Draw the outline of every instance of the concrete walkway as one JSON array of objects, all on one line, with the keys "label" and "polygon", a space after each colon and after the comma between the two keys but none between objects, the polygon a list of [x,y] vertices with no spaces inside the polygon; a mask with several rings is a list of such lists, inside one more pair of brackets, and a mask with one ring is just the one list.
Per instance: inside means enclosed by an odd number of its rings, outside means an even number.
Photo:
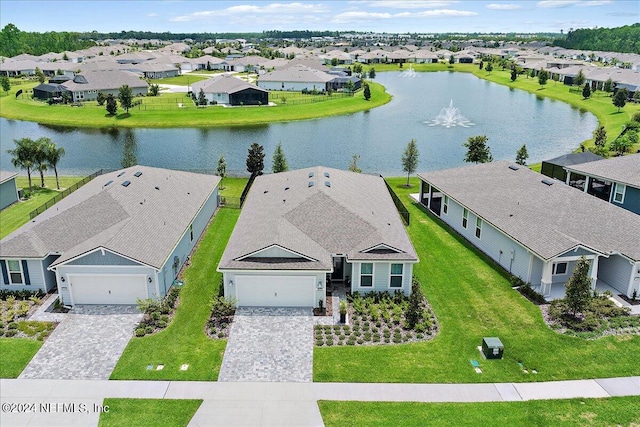
[{"label": "concrete walkway", "polygon": [[59,324],[21,374],[19,378],[32,379],[108,379],[123,351],[132,336],[135,327],[143,316],[135,306],[77,305],[69,313],[63,314]]},{"label": "concrete walkway", "polygon": [[0,402],[4,411],[0,414],[3,426],[96,426],[98,421],[103,399],[107,397],[179,399],[203,399],[203,403],[191,420],[190,426],[319,426],[323,424],[317,404],[317,400],[362,401],[459,402],[522,401],[546,399],[587,398],[603,398],[615,396],[640,396],[640,377],[528,383],[460,384],[377,384],[355,383],[256,383],[169,381],[41,380],[0,379]]}]

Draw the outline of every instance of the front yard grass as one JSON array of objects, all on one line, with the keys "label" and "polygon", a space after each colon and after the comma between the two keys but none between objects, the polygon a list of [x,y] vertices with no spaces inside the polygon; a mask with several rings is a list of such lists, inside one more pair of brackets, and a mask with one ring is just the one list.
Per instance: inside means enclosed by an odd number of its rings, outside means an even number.
[{"label": "front yard grass", "polygon": [[[389,182],[410,211],[411,221],[408,231],[421,261],[415,265],[414,272],[422,284],[424,292],[440,323],[440,333],[430,342],[386,346],[314,348],[314,381],[351,382],[459,383],[541,381],[639,375],[640,371],[636,358],[640,350],[640,336],[622,335],[590,340],[557,334],[545,325],[539,307],[533,305],[512,288],[505,272],[460,237],[452,233],[445,224],[433,217],[409,198],[409,193],[419,192],[419,178],[412,178],[412,189],[403,188],[406,178],[390,178]],[[485,361],[477,349],[483,337],[499,336],[505,347],[504,359]],[[538,370],[538,374],[524,374],[518,365],[521,360],[527,367]],[[470,363],[471,359],[479,360],[483,373],[476,375]]]},{"label": "front yard grass", "polygon": [[[185,270],[183,278],[186,286],[180,291],[180,303],[171,324],[164,330],[156,334],[140,338],[132,338],[111,375],[111,379],[170,380],[200,380],[213,381],[217,380],[227,340],[212,340],[205,334],[205,326],[211,311],[210,299],[218,293],[221,276],[216,270],[220,258],[239,215],[240,211],[236,209],[220,209],[206,231],[193,256],[191,265]],[[179,370],[182,364],[188,364],[189,368],[185,371]],[[160,370],[155,369],[160,364],[164,365],[164,369]],[[153,366],[153,370],[146,370],[149,365]]]},{"label": "front yard grass", "polygon": [[25,338],[0,338],[0,378],[17,378],[42,345],[41,341]]},{"label": "front yard grass", "polygon": [[178,400],[160,399],[137,399],[115,398],[106,398],[103,403],[105,409],[108,405],[108,412],[104,412],[100,414],[99,427],[139,426],[172,427],[187,426],[201,404],[203,400],[191,399]]},{"label": "front yard grass", "polygon": [[458,427],[488,425],[511,426],[555,426],[560,427],[589,426],[636,425],[640,422],[639,408],[640,397],[615,397],[603,399],[580,399],[509,402],[474,403],[352,402],[320,401],[319,405],[325,426],[387,426],[392,425],[400,427],[413,426],[453,426]]},{"label": "front yard grass", "polygon": [[[20,201],[8,207],[0,212],[0,240],[30,220],[29,213],[56,196],[59,192],[56,186],[55,177],[45,176],[45,188],[40,187],[40,178],[38,174],[32,174],[32,183],[31,198],[25,201]],[[61,191],[81,180],[83,177],[59,177]],[[28,178],[25,176],[17,176],[16,181],[17,187],[28,190]]]}]

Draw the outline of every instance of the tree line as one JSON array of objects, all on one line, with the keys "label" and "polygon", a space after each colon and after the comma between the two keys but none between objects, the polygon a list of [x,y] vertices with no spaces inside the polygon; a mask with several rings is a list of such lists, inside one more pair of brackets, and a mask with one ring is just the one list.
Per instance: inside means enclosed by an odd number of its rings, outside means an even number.
[{"label": "tree line", "polygon": [[604,51],[633,53],[640,54],[640,23],[634,23],[636,24],[613,28],[580,29],[573,30],[568,32],[565,38],[559,38],[553,41],[554,45],[570,49]]},{"label": "tree line", "polygon": [[25,53],[31,54],[36,56],[52,52],[74,51],[84,49],[95,45],[95,42],[87,39],[83,39],[80,33],[74,32],[46,32],[42,33],[21,31],[13,24],[7,24],[0,32],[0,56],[13,57]]}]

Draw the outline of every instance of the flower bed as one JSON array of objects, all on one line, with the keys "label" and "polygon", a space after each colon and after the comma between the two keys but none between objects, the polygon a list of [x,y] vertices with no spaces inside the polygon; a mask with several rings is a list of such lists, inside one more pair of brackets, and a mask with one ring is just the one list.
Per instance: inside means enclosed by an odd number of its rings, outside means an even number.
[{"label": "flower bed", "polygon": [[179,302],[179,288],[172,288],[162,301],[157,301],[149,299],[137,302],[139,309],[144,312],[144,316],[135,331],[135,337],[141,337],[158,332],[166,328],[169,324],[174,314]]},{"label": "flower bed", "polygon": [[40,291],[36,292],[30,291],[6,291],[1,294],[0,309],[0,337],[11,337],[36,339],[42,341],[55,329],[56,324],[49,322],[27,321],[28,316],[32,313],[41,305],[42,301],[38,295],[45,295]]},{"label": "flower bed", "polygon": [[212,301],[212,312],[209,320],[207,323],[207,333],[211,338],[218,339],[225,339],[229,337],[230,329],[236,309],[234,300],[228,300],[221,296],[217,296]]}]

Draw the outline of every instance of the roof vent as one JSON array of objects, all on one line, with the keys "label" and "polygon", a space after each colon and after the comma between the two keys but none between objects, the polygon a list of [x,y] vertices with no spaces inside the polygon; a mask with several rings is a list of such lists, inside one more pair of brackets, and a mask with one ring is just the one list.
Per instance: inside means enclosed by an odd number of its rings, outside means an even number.
[{"label": "roof vent", "polygon": [[330,181],[325,181],[325,186],[327,187],[331,187]]},{"label": "roof vent", "polygon": [[120,177],[126,173],[125,171],[124,171],[120,173],[116,176],[119,177]]},{"label": "roof vent", "polygon": [[309,172],[309,173],[308,177],[310,178],[314,177],[314,172],[313,171]]},{"label": "roof vent", "polygon": [[325,172],[324,175],[326,178],[329,178],[330,176],[329,172]]},{"label": "roof vent", "polygon": [[314,181],[309,181],[308,183],[308,187],[313,187],[314,185]]},{"label": "roof vent", "polygon": [[110,180],[104,184],[103,187],[103,188],[108,186],[113,183],[113,180]]},{"label": "roof vent", "polygon": [[543,179],[541,182],[548,186],[550,186],[554,184],[554,181],[549,179]]},{"label": "roof vent", "polygon": [[160,190],[159,186],[157,186],[153,187],[157,190]]},{"label": "roof vent", "polygon": [[122,183],[121,185],[125,187],[128,187],[129,186],[131,182],[128,180],[127,180],[123,182]]},{"label": "roof vent", "polygon": [[285,187],[284,189],[285,191],[289,190],[290,187]]},{"label": "roof vent", "polygon": [[508,165],[509,169],[514,170],[514,171],[519,170],[519,167],[515,165],[509,165],[509,167]]},{"label": "roof vent", "polygon": [[142,174],[142,172],[140,171],[138,171],[134,173],[135,178],[136,177],[140,177]]},{"label": "roof vent", "polygon": [[268,190],[264,190],[263,194],[267,194],[268,192]]}]

